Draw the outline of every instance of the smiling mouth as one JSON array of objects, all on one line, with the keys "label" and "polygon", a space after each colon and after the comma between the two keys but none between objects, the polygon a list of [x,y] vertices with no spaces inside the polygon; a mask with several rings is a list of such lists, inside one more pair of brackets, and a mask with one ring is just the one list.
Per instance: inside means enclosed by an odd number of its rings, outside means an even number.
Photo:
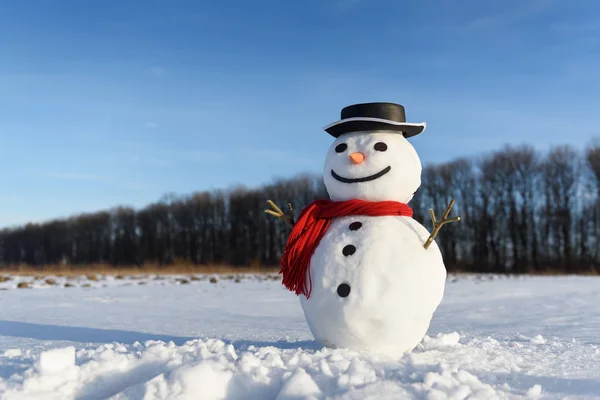
[{"label": "smiling mouth", "polygon": [[331,170],[331,174],[333,178],[341,182],[346,183],[357,183],[371,181],[377,179],[386,174],[391,170],[391,166],[389,166],[384,169],[376,174],[365,177],[359,178],[347,178],[339,176],[334,170]]}]

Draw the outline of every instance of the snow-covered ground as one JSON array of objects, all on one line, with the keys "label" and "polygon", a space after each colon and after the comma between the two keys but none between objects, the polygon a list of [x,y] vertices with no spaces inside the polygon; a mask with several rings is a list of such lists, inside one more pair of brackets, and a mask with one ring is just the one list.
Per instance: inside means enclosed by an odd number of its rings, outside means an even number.
[{"label": "snow-covered ground", "polygon": [[19,289],[35,289],[55,287],[76,288],[74,287],[89,288],[93,288],[113,286],[152,285],[186,284],[195,283],[201,281],[208,281],[211,283],[215,283],[220,280],[246,281],[251,280],[257,281],[270,280],[280,280],[280,276],[275,273],[267,273],[263,274],[224,274],[220,275],[216,274],[168,275],[161,274],[111,275],[95,274],[66,276],[62,275],[48,275],[22,276],[18,275],[12,276],[8,274],[0,274],[0,290]]},{"label": "snow-covered ground", "polygon": [[[0,399],[222,399],[487,399],[539,398],[558,399],[600,399],[600,277],[504,277],[452,276],[448,279],[446,295],[422,344],[412,353],[400,359],[388,359],[346,350],[323,348],[312,340],[297,298],[271,277],[249,276],[210,282],[210,277],[195,279],[177,277],[72,279],[73,287],[42,283],[46,278],[15,278],[0,284],[0,317]],[[29,279],[31,289],[17,289],[18,282]]]}]

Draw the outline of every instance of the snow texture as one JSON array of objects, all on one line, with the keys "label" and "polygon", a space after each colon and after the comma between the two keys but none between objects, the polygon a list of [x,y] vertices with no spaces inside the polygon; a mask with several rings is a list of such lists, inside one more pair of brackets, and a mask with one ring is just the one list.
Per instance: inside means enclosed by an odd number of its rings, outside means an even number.
[{"label": "snow texture", "polygon": [[[433,318],[429,332],[413,352],[402,357],[391,357],[340,349],[324,348],[312,339],[297,299],[282,287],[278,281],[256,277],[241,280],[193,281],[189,284],[154,284],[124,286],[114,280],[104,288],[101,280],[96,287],[11,289],[1,292],[2,316],[0,320],[0,399],[56,399],[207,399],[286,399],[600,399],[600,339],[599,277],[541,277],[453,276],[448,277],[445,297]],[[162,281],[177,282],[173,277]]]}]

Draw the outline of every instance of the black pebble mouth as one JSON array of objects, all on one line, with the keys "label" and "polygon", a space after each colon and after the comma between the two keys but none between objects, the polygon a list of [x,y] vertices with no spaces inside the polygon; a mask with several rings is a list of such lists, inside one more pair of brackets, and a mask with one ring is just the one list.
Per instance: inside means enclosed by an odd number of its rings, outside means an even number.
[{"label": "black pebble mouth", "polygon": [[333,178],[341,182],[346,183],[355,183],[366,182],[374,180],[379,178],[386,174],[391,170],[391,166],[389,166],[384,169],[376,174],[365,177],[359,178],[347,178],[339,176],[334,170],[331,170],[331,174]]}]

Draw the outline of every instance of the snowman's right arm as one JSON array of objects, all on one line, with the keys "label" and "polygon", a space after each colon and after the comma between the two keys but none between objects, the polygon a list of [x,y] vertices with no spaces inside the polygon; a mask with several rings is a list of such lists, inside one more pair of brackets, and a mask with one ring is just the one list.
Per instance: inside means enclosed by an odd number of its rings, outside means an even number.
[{"label": "snowman's right arm", "polygon": [[266,202],[270,205],[271,209],[264,210],[266,213],[274,216],[282,220],[291,228],[293,228],[295,224],[293,209],[291,202],[288,204],[289,208],[289,215],[286,215],[271,199]]}]

